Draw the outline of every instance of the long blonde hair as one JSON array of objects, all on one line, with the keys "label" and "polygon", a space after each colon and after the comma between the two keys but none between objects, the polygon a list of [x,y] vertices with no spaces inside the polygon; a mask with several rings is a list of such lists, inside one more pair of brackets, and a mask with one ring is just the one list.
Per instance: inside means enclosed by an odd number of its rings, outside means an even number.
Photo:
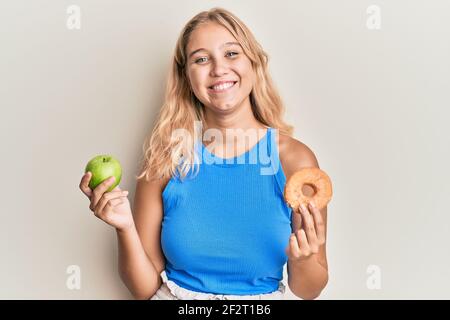
[{"label": "long blonde hair", "polygon": [[[267,126],[278,129],[280,133],[292,136],[294,127],[284,122],[282,118],[285,110],[280,96],[268,72],[268,65],[269,57],[244,23],[234,15],[225,9],[216,7],[199,13],[187,23],[181,32],[176,44],[171,70],[167,79],[164,102],[157,117],[155,126],[143,145],[144,156],[142,162],[142,170],[136,178],[140,179],[145,176],[146,180],[153,179],[168,178],[176,175],[183,179],[187,176],[190,170],[194,171],[195,155],[194,140],[180,141],[172,137],[173,130],[183,129],[190,133],[191,137],[197,136],[194,130],[195,120],[205,124],[204,107],[191,90],[186,74],[186,48],[192,32],[200,25],[209,22],[215,22],[226,28],[236,39],[241,45],[246,56],[251,60],[256,80],[250,95],[250,100],[253,114],[258,121]],[[174,159],[184,159],[180,165]]]}]

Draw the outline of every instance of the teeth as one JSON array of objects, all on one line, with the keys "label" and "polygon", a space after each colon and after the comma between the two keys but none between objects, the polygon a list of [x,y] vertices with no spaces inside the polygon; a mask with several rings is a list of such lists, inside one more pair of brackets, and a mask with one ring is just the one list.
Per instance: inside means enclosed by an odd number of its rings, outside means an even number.
[{"label": "teeth", "polygon": [[220,85],[214,86],[213,85],[213,90],[223,90],[228,88],[234,85],[234,82],[228,82]]}]

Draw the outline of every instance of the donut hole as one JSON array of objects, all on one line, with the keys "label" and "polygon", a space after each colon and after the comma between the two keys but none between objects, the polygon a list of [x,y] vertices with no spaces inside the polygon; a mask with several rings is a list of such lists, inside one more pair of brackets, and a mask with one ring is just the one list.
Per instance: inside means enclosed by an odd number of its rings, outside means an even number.
[{"label": "donut hole", "polygon": [[307,183],[305,183],[302,187],[302,189],[301,189],[304,196],[312,198],[310,197],[313,197],[317,192],[317,191],[314,185]]}]

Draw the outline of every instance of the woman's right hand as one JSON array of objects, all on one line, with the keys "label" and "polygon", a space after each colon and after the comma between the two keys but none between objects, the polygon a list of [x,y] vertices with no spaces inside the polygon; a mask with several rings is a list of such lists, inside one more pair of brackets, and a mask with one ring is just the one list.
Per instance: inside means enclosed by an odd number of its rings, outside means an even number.
[{"label": "woman's right hand", "polygon": [[134,221],[129,202],[127,197],[128,191],[121,190],[118,186],[109,192],[105,191],[114,183],[114,177],[110,177],[101,183],[93,190],[89,187],[89,182],[91,178],[92,174],[88,172],[83,175],[79,186],[82,192],[87,196],[90,201],[89,209],[94,213],[94,215],[108,224],[116,228],[117,230],[122,231],[126,230],[134,226]]}]

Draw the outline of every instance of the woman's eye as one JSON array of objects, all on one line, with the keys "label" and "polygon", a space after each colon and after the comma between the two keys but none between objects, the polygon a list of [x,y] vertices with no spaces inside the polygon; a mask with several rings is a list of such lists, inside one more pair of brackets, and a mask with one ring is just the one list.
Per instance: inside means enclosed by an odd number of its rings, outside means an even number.
[{"label": "woman's eye", "polygon": [[203,57],[198,59],[194,62],[197,63],[201,62],[202,59],[207,59]]},{"label": "woman's eye", "polygon": [[[195,63],[198,63],[196,64],[206,61],[207,58],[205,57],[201,57],[203,58],[200,58],[196,60],[195,59]],[[239,54],[236,52],[227,52],[226,55],[229,56],[234,56]],[[206,60],[203,60],[204,59]]]},{"label": "woman's eye", "polygon": [[236,52],[229,52],[226,54],[231,54],[238,55],[238,53]]}]

